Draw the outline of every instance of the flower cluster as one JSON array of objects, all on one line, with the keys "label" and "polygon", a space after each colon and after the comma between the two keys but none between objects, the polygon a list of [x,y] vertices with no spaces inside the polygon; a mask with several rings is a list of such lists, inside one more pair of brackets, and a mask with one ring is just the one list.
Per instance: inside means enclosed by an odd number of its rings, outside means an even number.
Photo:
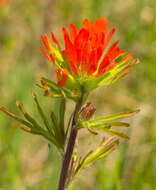
[{"label": "flower cluster", "polygon": [[[60,44],[53,32],[51,32],[52,41],[55,46],[55,49],[47,35],[42,35],[42,39],[47,52],[40,46],[43,53],[48,60],[56,66],[56,74],[57,84],[60,88],[64,86],[70,89],[78,88],[83,87],[87,92],[97,87],[109,84],[117,79],[122,77],[126,75],[129,71],[129,70],[119,76],[117,76],[120,72],[126,69],[130,66],[137,63],[136,59],[127,64],[127,63],[134,56],[131,54],[124,56],[126,54],[125,50],[121,50],[118,46],[119,40],[115,41],[108,49],[107,47],[115,31],[115,27],[108,32],[108,21],[104,18],[99,18],[96,22],[92,21],[90,24],[86,18],[82,24],[82,28],[76,29],[76,27],[72,24],[69,25],[69,34],[66,28],[62,28],[62,36],[65,48],[66,49],[61,49]],[[119,63],[118,60],[119,56],[121,57]]]}]

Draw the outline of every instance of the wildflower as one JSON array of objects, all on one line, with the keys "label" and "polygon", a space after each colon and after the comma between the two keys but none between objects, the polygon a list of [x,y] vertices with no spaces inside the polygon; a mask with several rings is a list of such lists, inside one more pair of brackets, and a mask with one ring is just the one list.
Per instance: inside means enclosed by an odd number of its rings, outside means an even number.
[{"label": "wildflower", "polygon": [[[39,135],[45,138],[52,144],[56,146],[62,157],[62,167],[58,186],[58,190],[64,190],[66,187],[71,189],[74,177],[83,169],[84,169],[97,160],[103,158],[115,150],[119,143],[119,138],[129,139],[129,136],[122,132],[117,132],[117,127],[130,127],[129,123],[115,120],[132,116],[138,113],[139,110],[118,113],[111,115],[99,117],[94,119],[93,116],[97,108],[89,102],[85,105],[84,105],[90,91],[96,88],[104,85],[108,85],[117,81],[121,78],[127,75],[130,71],[128,68],[138,63],[138,60],[131,60],[133,56],[132,54],[126,55],[126,52],[118,47],[119,40],[118,40],[108,47],[108,45],[115,31],[114,28],[108,32],[108,21],[104,18],[100,18],[95,23],[93,20],[90,24],[86,18],[82,24],[82,28],[77,29],[73,24],[69,24],[69,33],[64,27],[62,30],[62,35],[65,48],[63,50],[60,44],[53,32],[51,32],[52,44],[47,35],[42,35],[42,40],[46,50],[45,50],[40,46],[41,50],[45,56],[56,68],[56,83],[44,77],[38,76],[41,83],[36,85],[45,90],[43,95],[52,98],[59,98],[56,109],[50,113],[50,118],[47,118],[47,110],[43,109],[35,93],[31,93],[35,102],[40,119],[39,121],[26,111],[23,105],[18,101],[15,103],[22,113],[23,118],[11,112],[4,107],[0,106],[0,110],[20,123],[19,127],[23,130],[32,134]],[[102,138],[102,141],[98,147],[94,149],[91,148],[91,142],[89,142],[89,148],[84,155],[79,157],[76,144],[78,137],[78,132],[81,128],[87,130],[94,135],[98,135],[100,131],[117,137],[109,137],[108,139]],[[66,98],[75,101],[75,108],[68,120],[66,123]]]},{"label": "wildflower", "polygon": [[[127,64],[127,63],[134,56],[131,54],[124,56],[126,54],[125,50],[121,50],[118,46],[119,40],[115,41],[109,48],[107,48],[110,41],[115,31],[115,27],[108,32],[108,23],[105,18],[101,18],[96,21],[97,22],[91,21],[91,24],[86,18],[82,24],[82,28],[75,29],[77,28],[72,24],[69,25],[69,34],[66,28],[62,28],[62,36],[65,48],[62,50],[59,42],[55,36],[53,32],[51,32],[52,41],[56,48],[54,48],[47,35],[42,36],[42,40],[47,51],[47,52],[40,46],[41,49],[46,58],[54,65],[56,66],[56,73],[57,83],[58,87],[65,87],[73,90],[76,88],[83,88],[86,92],[91,90],[100,86],[107,85],[111,83],[128,74],[129,70],[124,73],[120,74],[123,71],[129,67],[138,63],[138,61],[134,60]],[[120,63],[116,60],[121,56]]]}]

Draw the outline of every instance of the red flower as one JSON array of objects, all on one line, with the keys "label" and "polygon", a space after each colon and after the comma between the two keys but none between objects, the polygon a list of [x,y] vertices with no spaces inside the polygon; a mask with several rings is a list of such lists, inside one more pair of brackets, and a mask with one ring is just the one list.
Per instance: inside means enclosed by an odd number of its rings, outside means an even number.
[{"label": "red flower", "polygon": [[[84,81],[88,77],[99,77],[103,75],[108,71],[112,70],[117,64],[115,60],[126,53],[118,47],[119,40],[113,43],[107,51],[106,49],[115,31],[114,27],[108,34],[108,21],[104,18],[99,18],[96,22],[92,21],[90,24],[86,18],[82,24],[82,28],[76,29],[76,27],[72,24],[69,25],[69,29],[70,35],[65,27],[62,30],[62,35],[65,46],[65,50],[61,51],[60,45],[54,34],[55,33],[51,33],[53,42],[54,42],[56,49],[54,49],[47,35],[43,36],[42,37],[43,42],[47,50],[48,55],[41,46],[41,49],[46,58],[51,62],[55,64],[57,68],[57,78],[58,86],[64,86],[68,78],[68,75],[72,75],[78,79],[84,77]],[[131,54],[125,58],[121,61],[125,62],[132,58]],[[58,62],[58,55],[62,61],[60,59]],[[59,78],[58,76],[59,71]]]}]

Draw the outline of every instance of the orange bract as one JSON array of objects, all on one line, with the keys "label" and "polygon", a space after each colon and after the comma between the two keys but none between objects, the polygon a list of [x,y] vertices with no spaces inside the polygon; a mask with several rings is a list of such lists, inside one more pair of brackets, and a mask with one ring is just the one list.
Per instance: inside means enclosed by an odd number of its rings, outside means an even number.
[{"label": "orange bract", "polygon": [[[116,61],[115,61],[118,57],[123,56],[126,52],[117,47],[119,40],[113,43],[107,51],[105,51],[115,31],[114,27],[107,35],[108,29],[108,23],[105,18],[101,18],[96,21],[97,22],[91,21],[91,24],[86,18],[82,24],[82,28],[76,29],[76,27],[72,24],[69,25],[69,34],[65,27],[62,29],[62,33],[63,41],[65,45],[65,50],[61,51],[60,45],[53,32],[51,33],[53,42],[56,48],[60,53],[64,59],[64,62],[59,65],[60,66],[56,65],[57,69],[57,77],[58,86],[64,86],[68,78],[68,73],[76,77],[81,77],[85,76],[92,77],[99,77],[116,66]],[[41,37],[48,53],[47,54],[41,46],[41,49],[46,58],[55,65],[55,60],[57,57],[53,47],[48,38],[47,35]],[[133,57],[130,53],[123,61],[127,62],[126,61]],[[58,76],[59,72],[59,78]]]}]

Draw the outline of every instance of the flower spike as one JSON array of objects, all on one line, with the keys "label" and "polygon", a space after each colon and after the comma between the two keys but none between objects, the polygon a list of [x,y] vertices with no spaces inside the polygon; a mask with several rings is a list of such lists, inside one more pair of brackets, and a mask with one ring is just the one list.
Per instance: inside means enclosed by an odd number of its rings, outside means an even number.
[{"label": "flower spike", "polygon": [[[82,88],[84,91],[88,92],[98,87],[103,85],[107,85],[118,80],[129,73],[129,71],[124,71],[124,73],[120,73],[134,63],[133,59],[129,64],[128,61],[134,56],[131,54],[126,55],[126,51],[119,48],[119,40],[115,41],[109,48],[108,46],[115,32],[115,28],[112,28],[108,33],[109,26],[107,20],[104,18],[99,18],[98,20],[89,22],[86,18],[82,23],[82,27],[77,29],[74,24],[69,24],[69,33],[66,28],[62,27],[62,36],[65,48],[62,52],[59,41],[56,38],[53,32],[51,32],[52,40],[55,43],[56,50],[52,45],[47,35],[42,35],[41,37],[44,45],[48,53],[46,53],[44,49],[40,47],[42,51],[46,58],[56,66],[56,77],[58,86],[67,88],[73,91],[75,88],[75,83],[78,91],[81,91]],[[118,61],[119,56],[121,61],[119,63]],[[107,46],[108,50],[106,51]]]}]

